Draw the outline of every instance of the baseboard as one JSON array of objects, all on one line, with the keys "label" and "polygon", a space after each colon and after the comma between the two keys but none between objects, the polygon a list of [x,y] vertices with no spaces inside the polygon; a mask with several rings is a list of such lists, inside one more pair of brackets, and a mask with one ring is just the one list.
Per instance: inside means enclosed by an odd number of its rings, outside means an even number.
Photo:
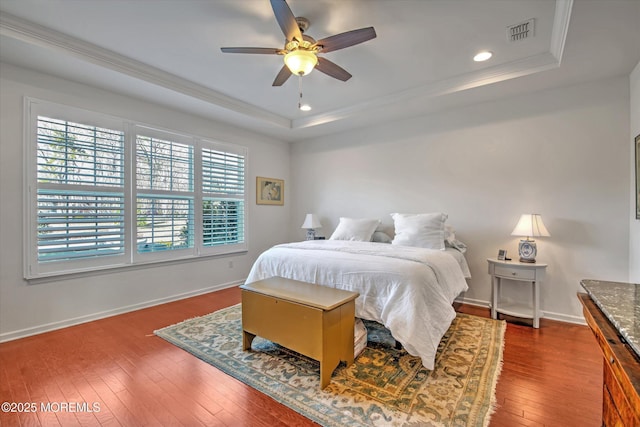
[{"label": "baseboard", "polygon": [[[576,316],[559,313],[552,312],[548,311],[542,311],[542,318],[558,321],[566,323],[570,323],[583,325],[587,324],[583,316]],[[490,301],[479,300],[468,298],[463,297],[455,300],[456,303],[460,303],[465,304],[487,308],[490,308]]]},{"label": "baseboard", "polygon": [[543,311],[543,318],[545,318],[563,322],[583,325],[587,325],[587,324],[583,316],[576,316],[559,313],[550,312],[546,311]]},{"label": "baseboard", "polygon": [[[96,313],[65,320],[32,327],[0,334],[0,343],[27,337],[101,319],[118,315],[171,302],[196,296],[236,286],[243,283],[245,281],[234,281],[171,296],[167,297]],[[587,325],[583,317],[543,311],[543,317],[549,319],[569,323]],[[455,299],[455,302],[488,308],[490,307],[490,301],[479,300],[468,298]]]},{"label": "baseboard", "polygon": [[159,305],[204,294],[236,286],[243,283],[243,280],[220,284],[205,288],[140,303],[78,317],[32,327],[0,334],[0,343],[10,341],[60,329],[105,318]]},{"label": "baseboard", "polygon": [[489,301],[479,300],[463,297],[459,298],[456,298],[454,302],[456,303],[465,304],[482,307],[489,308],[490,308],[490,304]]}]

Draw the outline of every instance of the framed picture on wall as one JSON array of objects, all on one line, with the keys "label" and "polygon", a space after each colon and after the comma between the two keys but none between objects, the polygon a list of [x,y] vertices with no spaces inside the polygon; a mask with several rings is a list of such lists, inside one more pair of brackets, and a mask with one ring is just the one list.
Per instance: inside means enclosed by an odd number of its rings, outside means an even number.
[{"label": "framed picture on wall", "polygon": [[636,191],[636,219],[640,220],[640,134],[635,139],[635,165]]},{"label": "framed picture on wall", "polygon": [[284,205],[284,180],[264,177],[256,177],[256,203],[266,205]]}]

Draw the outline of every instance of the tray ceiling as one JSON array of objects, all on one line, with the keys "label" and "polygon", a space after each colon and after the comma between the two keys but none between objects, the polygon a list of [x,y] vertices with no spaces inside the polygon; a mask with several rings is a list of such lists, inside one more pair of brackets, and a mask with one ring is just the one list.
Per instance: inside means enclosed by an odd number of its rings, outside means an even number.
[{"label": "tray ceiling", "polygon": [[[354,75],[348,82],[341,82],[316,71],[302,78],[304,97],[314,108],[309,112],[298,111],[298,78],[292,77],[281,87],[270,86],[282,63],[281,56],[222,54],[220,46],[282,47],[284,41],[268,0],[166,1],[156,2],[142,1],[4,0],[0,5],[0,60],[6,62],[168,105],[290,141],[295,141],[385,120],[393,120],[524,91],[629,72],[640,59],[640,2],[629,0],[602,1],[476,0],[439,1],[323,0],[314,1],[288,0],[294,15],[307,17],[312,23],[306,33],[317,39],[353,29],[374,25],[378,38],[325,56]],[[507,27],[532,19],[535,26],[533,36],[521,41],[509,42]],[[480,50],[492,50],[493,58],[480,64],[471,57]],[[589,71],[580,66],[590,53],[593,59]],[[524,78],[547,73],[548,78],[528,80]],[[558,72],[570,60],[567,73]],[[522,85],[500,83],[522,80]]]}]

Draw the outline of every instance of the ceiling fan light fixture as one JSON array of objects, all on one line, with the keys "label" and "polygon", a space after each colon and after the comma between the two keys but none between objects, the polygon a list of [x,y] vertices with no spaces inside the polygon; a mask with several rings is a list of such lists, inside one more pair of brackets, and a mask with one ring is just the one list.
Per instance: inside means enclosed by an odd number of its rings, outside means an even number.
[{"label": "ceiling fan light fixture", "polygon": [[295,50],[288,53],[284,56],[284,62],[292,73],[296,75],[301,75],[303,76],[309,74],[317,64],[318,60],[317,56],[313,52],[305,50]]},{"label": "ceiling fan light fixture", "polygon": [[302,111],[306,112],[311,110],[313,108],[308,104],[299,104],[299,109]]}]

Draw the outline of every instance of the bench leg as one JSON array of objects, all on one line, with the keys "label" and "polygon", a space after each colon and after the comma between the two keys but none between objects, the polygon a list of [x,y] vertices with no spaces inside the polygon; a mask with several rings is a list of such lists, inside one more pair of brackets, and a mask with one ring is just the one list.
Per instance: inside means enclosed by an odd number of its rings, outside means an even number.
[{"label": "bench leg", "polygon": [[243,330],[243,351],[250,350],[251,348],[251,344],[256,335],[250,333]]},{"label": "bench leg", "polygon": [[333,371],[335,370],[339,363],[340,362],[334,361],[324,361],[324,360],[320,362],[320,388],[323,389],[330,384]]},{"label": "bench leg", "polygon": [[340,325],[340,344],[341,348],[340,355],[340,360],[344,361],[347,367],[351,366],[354,361],[354,335],[355,313],[355,301],[350,302],[345,304],[340,308],[341,312]]}]

